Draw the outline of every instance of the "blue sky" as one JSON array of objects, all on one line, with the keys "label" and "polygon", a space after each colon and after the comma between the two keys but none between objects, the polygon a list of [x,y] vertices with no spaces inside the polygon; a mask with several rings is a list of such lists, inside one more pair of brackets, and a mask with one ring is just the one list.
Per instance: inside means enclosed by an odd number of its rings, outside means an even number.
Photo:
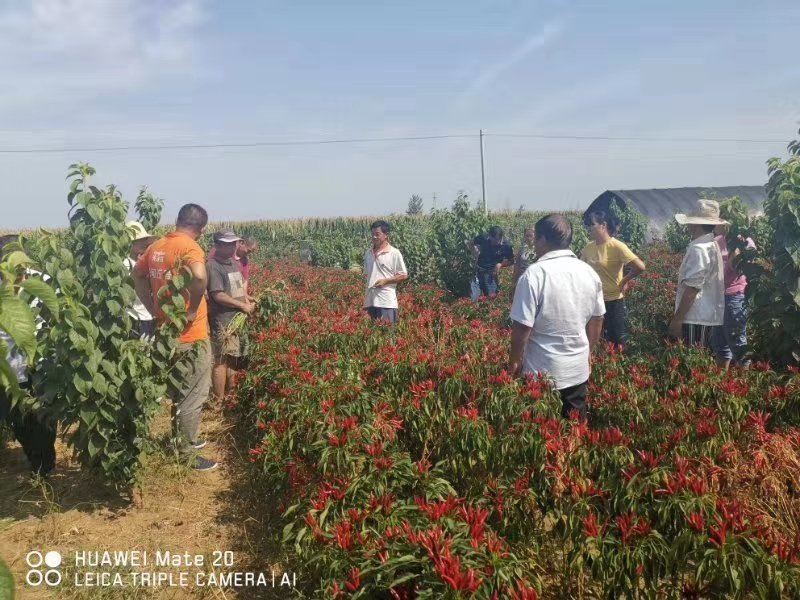
[{"label": "blue sky", "polygon": [[77,159],[93,163],[101,184],[116,183],[131,201],[143,183],[165,199],[168,221],[185,201],[202,203],[214,220],[346,215],[381,215],[403,211],[412,192],[442,206],[463,189],[476,201],[481,194],[477,130],[495,133],[781,139],[767,144],[550,140],[495,137],[486,138],[487,194],[490,207],[542,209],[581,208],[606,188],[736,185],[764,183],[766,158],[782,154],[800,123],[800,66],[793,60],[800,5],[792,0],[771,0],[768,8],[750,2],[507,0],[415,1],[303,1],[216,2],[193,0],[0,0],[0,149],[19,149],[274,141],[473,133],[474,138],[369,144],[147,151],[0,154],[0,176],[5,183],[2,228],[64,225],[66,210],[66,166]]}]

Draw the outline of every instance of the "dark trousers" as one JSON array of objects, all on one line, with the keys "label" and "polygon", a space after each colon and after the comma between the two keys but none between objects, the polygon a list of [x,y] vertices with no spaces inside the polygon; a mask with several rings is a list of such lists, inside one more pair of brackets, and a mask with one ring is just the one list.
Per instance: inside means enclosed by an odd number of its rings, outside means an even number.
[{"label": "dark trousers", "polygon": [[606,341],[611,342],[618,346],[624,346],[627,342],[627,335],[625,325],[626,310],[624,298],[618,300],[608,301],[604,302],[606,311],[603,323],[603,337]]},{"label": "dark trousers", "polygon": [[711,334],[711,344],[717,358],[724,361],[731,361],[737,365],[746,365],[750,362],[747,356],[748,352],[747,327],[748,309],[744,293],[725,296],[725,308],[723,326],[714,327]]},{"label": "dark trousers", "polygon": [[398,309],[393,308],[373,307],[367,307],[366,311],[373,320],[380,320],[387,321],[393,325],[397,324],[398,320]]},{"label": "dark trousers", "polygon": [[581,384],[559,390],[562,402],[562,418],[569,418],[572,411],[577,411],[581,419],[585,419],[587,415],[587,407],[586,400],[588,389],[588,381]]},{"label": "dark trousers", "polygon": [[481,295],[488,296],[496,294],[500,292],[500,284],[495,274],[494,267],[486,269],[479,268],[476,274]]},{"label": "dark trousers", "polygon": [[22,414],[17,407],[11,409],[11,399],[4,390],[0,389],[0,419],[9,425],[15,437],[21,445],[33,471],[43,475],[51,471],[55,466],[55,445],[56,431],[54,426],[40,419],[38,415],[32,413]]}]

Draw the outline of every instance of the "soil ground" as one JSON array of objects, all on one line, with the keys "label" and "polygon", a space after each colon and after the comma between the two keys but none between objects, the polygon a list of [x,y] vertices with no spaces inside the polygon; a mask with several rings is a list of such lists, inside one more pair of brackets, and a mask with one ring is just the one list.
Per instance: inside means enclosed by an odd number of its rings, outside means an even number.
[{"label": "soil ground", "polygon": [[[247,449],[236,446],[237,435],[229,421],[219,412],[204,413],[203,436],[210,442],[201,454],[220,461],[220,468],[208,473],[195,473],[177,464],[169,444],[169,407],[165,406],[154,422],[151,448],[144,456],[141,500],[136,505],[114,493],[102,489],[91,477],[81,471],[61,439],[57,440],[57,469],[45,479],[30,477],[23,452],[16,442],[0,445],[0,555],[15,576],[16,598],[23,600],[39,598],[73,599],[218,598],[222,599],[289,598],[292,590],[279,586],[286,567],[278,545],[280,533],[269,521],[272,511],[259,504],[259,492],[251,487],[245,459]],[[61,569],[64,581],[58,587],[31,587],[25,583],[27,554],[34,549],[44,553],[53,549],[65,557]],[[149,563],[146,568],[74,567],[75,551],[117,551],[147,550]],[[264,572],[268,585],[258,588],[197,587],[196,571],[210,571]],[[190,587],[131,587],[132,570],[173,572],[176,583],[179,571],[187,571]],[[206,565],[201,568],[155,567],[155,551],[205,555]],[[85,579],[87,571],[120,571],[127,587],[76,587],[75,576]],[[233,567],[210,567],[215,551],[233,552]],[[302,573],[297,573],[297,584],[301,585]]]}]

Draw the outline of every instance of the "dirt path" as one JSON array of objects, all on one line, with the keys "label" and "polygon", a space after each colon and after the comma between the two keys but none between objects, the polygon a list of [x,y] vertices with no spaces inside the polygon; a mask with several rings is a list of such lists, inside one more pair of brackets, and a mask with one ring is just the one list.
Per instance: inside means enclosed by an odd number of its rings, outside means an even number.
[{"label": "dirt path", "polygon": [[[258,496],[252,488],[230,424],[220,413],[204,414],[203,433],[209,443],[203,454],[221,462],[220,469],[207,473],[195,473],[176,465],[167,449],[168,411],[166,405],[154,424],[152,451],[147,452],[143,473],[143,503],[136,507],[102,490],[77,468],[60,439],[57,443],[58,461],[56,471],[45,480],[32,480],[27,473],[27,464],[20,447],[14,442],[0,449],[0,555],[15,575],[17,599],[32,598],[109,598],[289,598],[292,591],[279,585],[284,571],[277,543],[280,532],[263,521],[263,511],[258,511]],[[29,551],[56,551],[63,556],[61,585],[54,587],[30,587],[25,581]],[[75,566],[76,551],[107,551],[148,551],[147,567]],[[211,571],[238,572],[256,571],[265,573],[266,586],[233,588],[197,586],[198,572],[205,583]],[[203,567],[156,566],[156,551],[205,556]],[[175,587],[133,585],[133,572],[155,571],[171,573]],[[125,587],[76,586],[76,579],[86,585],[89,572],[119,572]],[[187,572],[188,587],[181,586],[180,574]],[[221,565],[215,569],[211,565],[216,558]]]}]

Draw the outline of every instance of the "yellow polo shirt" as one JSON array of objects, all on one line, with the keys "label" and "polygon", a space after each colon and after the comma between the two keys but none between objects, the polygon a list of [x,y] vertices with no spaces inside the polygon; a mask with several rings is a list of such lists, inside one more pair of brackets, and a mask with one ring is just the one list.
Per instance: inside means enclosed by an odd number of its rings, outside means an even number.
[{"label": "yellow polo shirt", "polygon": [[603,296],[605,302],[623,299],[623,294],[620,288],[620,283],[624,277],[623,268],[637,257],[626,244],[613,237],[601,245],[591,242],[582,250],[581,259],[594,268],[600,278],[603,288]]}]

